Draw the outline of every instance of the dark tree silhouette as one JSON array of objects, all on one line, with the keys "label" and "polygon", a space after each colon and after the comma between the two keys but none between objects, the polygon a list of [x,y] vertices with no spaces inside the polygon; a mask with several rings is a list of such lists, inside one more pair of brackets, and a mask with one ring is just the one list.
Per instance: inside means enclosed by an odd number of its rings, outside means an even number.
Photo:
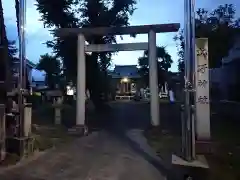
[{"label": "dark tree silhouette", "polygon": [[61,74],[60,61],[54,56],[52,56],[48,54],[43,54],[45,55],[41,55],[39,62],[36,67],[38,70],[45,71],[46,75],[45,80],[48,87],[52,89],[56,88],[56,85],[59,85],[60,81],[60,72]]},{"label": "dark tree silhouette", "polygon": [[4,16],[2,4],[2,0],[0,0],[0,103],[6,104],[6,92],[10,90],[11,75],[10,71],[8,71],[10,64],[8,48],[9,43],[8,42],[5,25],[4,20]]},{"label": "dark tree silhouette", "polygon": [[[212,68],[220,67],[222,58],[228,55],[229,51],[232,47],[234,43],[234,39],[238,33],[240,35],[240,18],[235,18],[235,7],[231,4],[224,4],[226,5],[221,5],[211,12],[208,12],[205,8],[201,8],[197,10],[196,25],[196,37],[199,38],[203,37],[208,38],[209,52],[209,67]],[[183,31],[180,31],[179,35],[175,36],[175,40],[179,42],[178,46],[179,50],[178,52],[179,58],[179,71],[184,71],[184,38]]]},{"label": "dark tree silhouette", "polygon": [[[36,6],[40,13],[45,26],[54,29],[58,28],[81,27],[98,27],[103,26],[107,27],[114,26],[129,26],[129,16],[133,13],[136,0],[57,0],[37,0]],[[111,59],[111,53],[105,52],[107,53],[93,53],[87,57],[86,67],[87,65],[87,88],[90,90],[91,98],[96,107],[99,108],[103,107],[100,95],[103,91],[101,83],[107,78],[107,67]],[[76,83],[77,51],[77,37],[70,37],[62,39],[55,37],[53,41],[47,43],[48,47],[52,48],[57,57],[61,58],[63,62],[64,72],[66,76],[66,79],[71,80]],[[93,36],[86,39],[90,44],[97,44],[116,43],[116,36]]]},{"label": "dark tree silhouette", "polygon": [[[170,55],[166,52],[165,47],[157,47],[158,73],[158,80],[160,85],[163,85],[167,80],[167,74],[168,70],[171,66],[172,62],[173,62]],[[149,66],[148,51],[145,51],[143,55],[143,56],[138,59],[139,71],[139,72],[142,77],[147,87],[149,84]]]}]

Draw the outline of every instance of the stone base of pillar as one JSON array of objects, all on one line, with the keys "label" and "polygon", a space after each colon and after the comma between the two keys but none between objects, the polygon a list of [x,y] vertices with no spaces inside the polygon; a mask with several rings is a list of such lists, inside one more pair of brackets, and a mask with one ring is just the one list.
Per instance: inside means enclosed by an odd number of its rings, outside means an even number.
[{"label": "stone base of pillar", "polygon": [[19,159],[17,160],[20,160],[28,157],[34,153],[34,142],[35,137],[31,136],[27,136],[29,137],[22,137],[18,138],[16,137],[12,137],[6,138],[6,149],[9,154],[15,154],[17,155]]},{"label": "stone base of pillar", "polygon": [[78,136],[87,136],[89,132],[88,127],[84,125],[78,125],[76,126],[72,127],[74,128],[69,128],[68,130],[68,134]]},{"label": "stone base of pillar", "polygon": [[172,160],[173,170],[174,174],[171,174],[175,177],[169,177],[169,179],[172,178],[177,177],[177,179],[207,179],[209,171],[209,166],[204,156],[200,155],[198,155],[196,156],[196,160],[188,162],[178,156],[174,155],[172,155]]},{"label": "stone base of pillar", "polygon": [[214,152],[214,146],[213,142],[212,142],[209,140],[196,140],[196,153],[199,154],[210,154]]}]

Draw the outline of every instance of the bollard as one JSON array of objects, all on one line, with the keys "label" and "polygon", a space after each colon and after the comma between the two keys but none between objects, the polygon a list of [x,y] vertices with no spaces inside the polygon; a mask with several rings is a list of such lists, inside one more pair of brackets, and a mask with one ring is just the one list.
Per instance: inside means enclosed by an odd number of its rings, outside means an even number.
[{"label": "bollard", "polygon": [[56,99],[54,101],[54,106],[53,104],[54,108],[54,121],[55,125],[61,125],[61,114],[62,102],[62,98],[60,97],[56,97]]},{"label": "bollard", "polygon": [[23,133],[25,137],[27,137],[31,135],[32,118],[32,104],[30,103],[25,103],[24,106],[24,126],[23,131],[24,131]]},{"label": "bollard", "polygon": [[24,103],[24,111],[23,120],[24,118],[23,127],[23,137],[21,138],[23,142],[22,141],[23,151],[22,158],[26,158],[27,157],[33,153],[34,153],[34,136],[32,134],[32,103]]},{"label": "bollard", "polygon": [[55,122],[54,120],[55,124],[56,125],[60,125],[61,123],[61,109],[59,107],[55,106]]},{"label": "bollard", "polygon": [[5,117],[5,106],[4,104],[0,104],[0,161],[3,161],[5,159],[6,155],[6,147],[5,143],[6,137],[6,132]]}]

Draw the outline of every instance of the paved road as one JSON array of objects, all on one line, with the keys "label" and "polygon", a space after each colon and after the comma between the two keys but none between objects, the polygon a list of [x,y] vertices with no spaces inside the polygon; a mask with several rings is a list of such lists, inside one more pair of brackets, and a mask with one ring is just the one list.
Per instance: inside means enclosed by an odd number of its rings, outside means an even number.
[{"label": "paved road", "polygon": [[[7,180],[88,180],[163,180],[165,179],[161,170],[157,168],[156,163],[154,164],[153,160],[135,145],[130,142],[127,137],[138,140],[142,149],[146,144],[136,132],[136,130],[147,128],[150,124],[149,111],[149,105],[145,103],[112,103],[112,111],[101,117],[103,120],[105,116],[105,129],[94,133],[86,137],[77,139],[74,143],[68,144],[48,152],[37,159],[29,163],[4,172],[0,173],[0,179]],[[150,153],[151,149],[147,149]]]}]

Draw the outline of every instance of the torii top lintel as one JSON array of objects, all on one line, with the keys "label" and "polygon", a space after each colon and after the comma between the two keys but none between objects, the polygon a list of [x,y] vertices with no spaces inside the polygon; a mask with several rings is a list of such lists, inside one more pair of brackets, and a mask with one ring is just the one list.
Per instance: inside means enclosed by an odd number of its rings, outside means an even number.
[{"label": "torii top lintel", "polygon": [[180,23],[173,23],[169,24],[164,24],[144,25],[135,26],[119,27],[106,27],[86,28],[63,28],[57,29],[54,34],[60,37],[72,36],[76,36],[80,34],[82,34],[85,36],[97,35],[98,36],[117,35],[123,35],[142,34],[146,34],[150,31],[152,30],[156,33],[175,32],[177,32],[178,31],[180,27]]}]

